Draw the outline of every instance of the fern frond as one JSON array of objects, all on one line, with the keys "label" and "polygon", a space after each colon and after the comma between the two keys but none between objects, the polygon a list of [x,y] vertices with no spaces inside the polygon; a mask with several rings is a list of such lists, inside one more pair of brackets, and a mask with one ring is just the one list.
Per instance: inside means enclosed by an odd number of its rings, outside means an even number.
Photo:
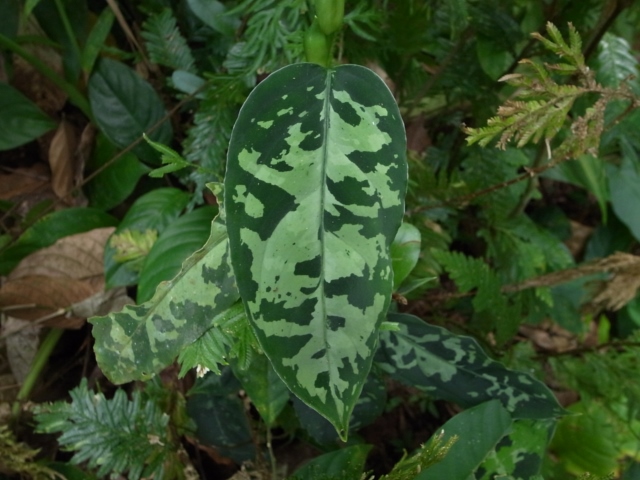
[{"label": "fern frond", "polygon": [[165,8],[159,13],[152,15],[144,22],[143,27],[142,36],[145,40],[150,60],[154,63],[168,67],[177,70],[183,70],[195,73],[195,62],[192,54],[184,38],[181,34],[177,26],[177,22],[170,8]]},{"label": "fern frond", "polygon": [[123,390],[117,390],[113,398],[108,401],[102,393],[94,393],[88,390],[85,378],[80,385],[70,392],[72,403],[60,402],[36,407],[37,431],[43,433],[62,433],[58,440],[61,447],[66,450],[75,452],[71,462],[75,464],[86,462],[90,468],[97,469],[98,476],[115,475],[125,475],[128,479],[137,480],[143,477],[166,478],[165,466],[177,461],[176,455],[177,447],[171,440],[168,428],[169,417],[157,407],[153,401],[143,402],[140,392],[134,392],[130,401]]}]

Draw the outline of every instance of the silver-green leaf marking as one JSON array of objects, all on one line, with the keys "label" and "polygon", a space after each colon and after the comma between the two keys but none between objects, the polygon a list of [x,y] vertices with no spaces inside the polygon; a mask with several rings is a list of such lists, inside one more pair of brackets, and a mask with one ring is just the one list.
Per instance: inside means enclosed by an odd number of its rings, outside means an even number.
[{"label": "silver-green leaf marking", "polygon": [[295,64],[273,73],[252,92],[242,109],[232,133],[225,184],[225,196],[232,261],[239,288],[261,346],[288,387],[305,402],[330,420],[345,437],[349,418],[369,370],[377,342],[377,329],[387,310],[393,282],[389,247],[402,219],[407,179],[405,130],[396,104],[385,84],[369,69],[351,65],[328,69],[312,64]]}]

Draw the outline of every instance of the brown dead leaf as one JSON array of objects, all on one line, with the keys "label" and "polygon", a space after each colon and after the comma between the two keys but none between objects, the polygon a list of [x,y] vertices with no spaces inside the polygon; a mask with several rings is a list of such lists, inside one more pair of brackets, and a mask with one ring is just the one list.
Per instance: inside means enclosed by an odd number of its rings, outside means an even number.
[{"label": "brown dead leaf", "polygon": [[52,175],[52,189],[59,198],[64,199],[70,194],[74,186],[74,182],[76,174],[76,151],[78,142],[76,133],[72,124],[64,119],[59,125],[50,143],[48,158]]},{"label": "brown dead leaf", "polygon": [[94,309],[99,309],[102,304],[117,300],[118,292],[107,295],[104,291],[103,257],[104,247],[114,228],[108,227],[62,238],[50,247],[38,251],[24,258],[8,277],[6,282],[0,288],[0,307],[17,318],[33,321],[45,326],[55,326],[59,328],[79,328],[87,317],[96,313],[91,313],[92,297]]},{"label": "brown dead leaf", "polygon": [[574,258],[578,258],[584,250],[587,242],[593,232],[594,228],[589,226],[584,225],[578,222],[572,220],[570,221],[571,231],[571,235],[569,239],[565,240],[565,244]]},{"label": "brown dead leaf", "polygon": [[79,319],[65,316],[66,309],[71,306],[97,293],[93,288],[84,281],[70,278],[56,278],[45,276],[29,276],[7,281],[0,289],[0,307],[14,317],[26,320],[37,321],[44,326],[55,326],[61,328],[77,328],[82,325],[84,319]]},{"label": "brown dead leaf", "polygon": [[6,338],[6,343],[7,357],[13,377],[19,384],[23,383],[29,372],[40,343],[39,336],[41,327],[28,321],[8,316],[3,322],[3,330],[15,330],[17,333]]},{"label": "brown dead leaf", "polygon": [[65,237],[57,241],[54,245],[40,250],[24,258],[11,273],[7,279],[10,281],[29,276],[46,276],[58,278],[68,278],[80,280],[103,275],[103,260],[104,248],[109,237],[114,231],[114,227],[107,227]]},{"label": "brown dead leaf", "polygon": [[22,168],[7,170],[8,174],[0,170],[0,200],[20,200],[29,196],[41,194],[48,187],[50,180],[50,175],[46,165],[37,163],[28,168]]}]

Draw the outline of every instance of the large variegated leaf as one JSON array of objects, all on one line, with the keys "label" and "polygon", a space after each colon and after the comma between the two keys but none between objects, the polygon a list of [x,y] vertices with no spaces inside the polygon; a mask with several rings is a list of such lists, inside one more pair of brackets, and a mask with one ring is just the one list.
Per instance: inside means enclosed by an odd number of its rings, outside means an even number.
[{"label": "large variegated leaf", "polygon": [[185,261],[179,274],[170,281],[161,283],[152,299],[140,305],[126,307],[120,312],[101,317],[95,317],[89,320],[93,325],[96,357],[105,375],[116,384],[139,379],[147,379],[172,362],[184,347],[192,343],[220,319],[224,318],[224,313],[237,301],[239,297],[229,259],[228,239],[225,225],[218,220],[214,220],[211,225],[211,234],[206,244]]},{"label": "large variegated leaf", "polygon": [[383,81],[368,69],[350,64],[329,70],[314,64],[295,64],[273,73],[250,94],[234,127],[230,144],[225,189],[231,257],[239,288],[262,348],[288,387],[306,403],[327,417],[345,437],[349,418],[369,370],[378,335],[377,329],[387,309],[393,281],[389,248],[402,219],[407,178],[404,129],[396,103]]},{"label": "large variegated leaf", "polygon": [[492,399],[498,399],[514,418],[544,419],[562,416],[566,413],[558,403],[551,391],[542,383],[526,373],[511,370],[486,355],[475,339],[456,335],[440,327],[430,325],[418,318],[408,314],[388,314],[389,321],[398,323],[399,331],[382,331],[381,336],[381,345],[375,362],[386,372],[398,380],[421,389],[434,397],[454,402],[466,408],[471,407]]}]

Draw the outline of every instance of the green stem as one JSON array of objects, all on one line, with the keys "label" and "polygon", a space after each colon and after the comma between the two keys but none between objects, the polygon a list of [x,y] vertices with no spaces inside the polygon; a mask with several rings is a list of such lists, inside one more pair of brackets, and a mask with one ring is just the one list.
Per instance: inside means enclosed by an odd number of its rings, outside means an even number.
[{"label": "green stem", "polygon": [[22,403],[27,400],[33,389],[53,350],[57,344],[64,330],[59,328],[52,328],[42,342],[34,359],[28,374],[24,381],[13,405],[12,409],[12,413],[15,419],[19,415]]},{"label": "green stem", "polygon": [[76,55],[79,62],[81,62],[82,56],[81,51],[74,32],[70,23],[65,9],[63,5],[61,0],[55,0],[56,7],[60,16],[66,33],[69,38],[74,54]]},{"label": "green stem", "polygon": [[93,118],[89,104],[87,100],[79,90],[75,86],[68,82],[38,58],[32,55],[19,45],[0,33],[0,47],[5,48],[22,57],[28,62],[37,70],[67,94],[70,100],[92,121]]}]

